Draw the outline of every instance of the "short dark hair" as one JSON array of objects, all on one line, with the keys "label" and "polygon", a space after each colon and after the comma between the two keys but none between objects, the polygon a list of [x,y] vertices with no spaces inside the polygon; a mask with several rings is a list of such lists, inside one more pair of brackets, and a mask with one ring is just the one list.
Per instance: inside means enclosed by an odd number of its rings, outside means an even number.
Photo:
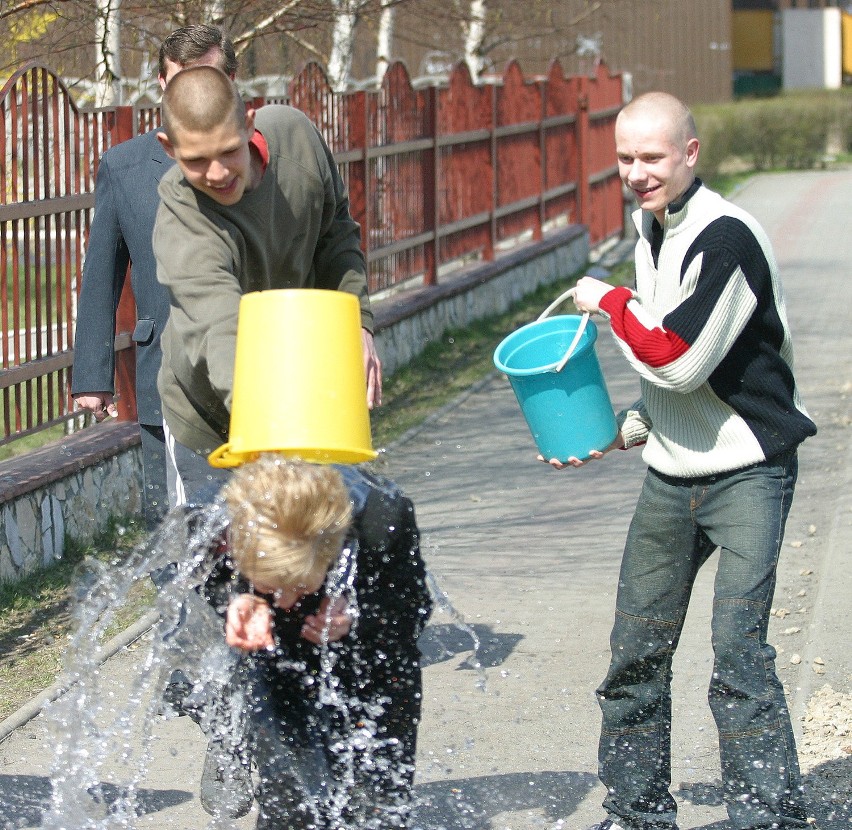
[{"label": "short dark hair", "polygon": [[196,24],[175,30],[165,38],[161,45],[159,53],[158,72],[161,77],[166,77],[166,59],[183,67],[185,67],[200,59],[212,49],[217,48],[221,49],[223,59],[219,68],[227,75],[232,76],[236,74],[238,63],[233,44],[220,28],[205,24]]}]

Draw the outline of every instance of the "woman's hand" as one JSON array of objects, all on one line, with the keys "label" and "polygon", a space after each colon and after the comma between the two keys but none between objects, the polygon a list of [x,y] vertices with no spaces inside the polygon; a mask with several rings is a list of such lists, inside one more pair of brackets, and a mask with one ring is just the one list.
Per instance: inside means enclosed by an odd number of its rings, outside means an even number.
[{"label": "woman's hand", "polygon": [[227,610],[225,630],[227,645],[246,651],[255,651],[263,649],[273,649],[275,645],[273,636],[272,611],[268,603],[255,595],[243,593],[236,596],[230,601]]}]

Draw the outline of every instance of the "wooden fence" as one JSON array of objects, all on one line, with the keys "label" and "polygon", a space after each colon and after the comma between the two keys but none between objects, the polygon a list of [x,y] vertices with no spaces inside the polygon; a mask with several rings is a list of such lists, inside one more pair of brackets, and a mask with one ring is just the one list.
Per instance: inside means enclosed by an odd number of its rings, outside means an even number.
[{"label": "wooden fence", "polygon": [[[614,119],[622,100],[621,80],[600,66],[595,77],[565,77],[557,62],[545,78],[526,79],[513,61],[501,77],[474,85],[463,63],[453,70],[446,85],[415,88],[403,64],[392,64],[379,90],[333,94],[319,65],[310,64],[291,82],[287,102],[307,113],[326,137],[348,187],[352,211],[362,230],[362,243],[369,267],[372,294],[416,278],[433,285],[454,264],[495,257],[496,250],[525,234],[539,240],[549,224],[582,223],[588,227],[593,244],[622,232],[623,205],[613,146]],[[78,110],[61,80],[49,68],[31,63],[15,73],[0,91],[0,311],[3,339],[0,371],[1,445],[28,434],[75,419],[69,392],[76,302],[86,237],[94,208],[94,182],[99,158],[108,147],[157,126],[159,109],[123,107],[91,111]],[[133,343],[135,311],[128,279],[120,307],[115,342],[120,418],[135,420]],[[255,106],[284,101],[256,99]]]}]

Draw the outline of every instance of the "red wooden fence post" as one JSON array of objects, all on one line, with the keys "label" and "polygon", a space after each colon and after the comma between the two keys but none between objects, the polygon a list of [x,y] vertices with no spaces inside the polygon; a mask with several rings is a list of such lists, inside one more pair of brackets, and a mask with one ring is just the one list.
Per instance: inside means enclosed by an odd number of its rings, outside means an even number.
[{"label": "red wooden fence post", "polygon": [[538,192],[538,206],[535,226],[533,230],[533,239],[537,241],[543,240],[544,226],[546,221],[545,206],[545,194],[547,187],[547,153],[545,120],[547,116],[547,101],[548,85],[546,79],[537,82],[540,99],[538,137],[539,161]]},{"label": "red wooden fence post", "polygon": [[586,77],[581,77],[580,82],[577,103],[577,129],[579,208],[579,215],[580,223],[589,227],[591,222],[591,190],[590,179],[592,167],[591,159],[588,81]]},{"label": "red wooden fence post", "polygon": [[497,130],[499,124],[497,84],[490,85],[491,92],[490,99],[491,112],[490,139],[491,184],[490,205],[490,214],[488,246],[483,252],[483,257],[487,262],[494,259],[498,239],[497,212],[499,201],[499,182],[498,175],[499,153]]},{"label": "red wooden fence post", "polygon": [[[122,421],[132,421],[137,420],[135,346],[131,341],[131,345],[116,352],[115,365],[115,383],[118,412],[118,419]],[[131,338],[136,322],[136,308],[131,285],[131,281],[128,277],[125,281],[116,316],[116,338]],[[115,107],[110,126],[110,147],[135,136],[133,108],[128,106]]]},{"label": "red wooden fence post", "polygon": [[361,150],[361,160],[349,162],[346,181],[349,197],[351,214],[360,227],[362,249],[366,256],[369,250],[366,198],[366,181],[368,172],[366,161],[366,139],[365,92],[359,91],[347,93],[345,100],[346,106],[340,109],[346,115],[342,133],[347,136],[347,148],[353,150]]},{"label": "red wooden fence post", "polygon": [[362,148],[363,186],[363,198],[364,202],[362,227],[361,225],[363,250],[369,266],[370,257],[372,225],[376,218],[372,209],[374,177],[369,155],[373,139],[373,132],[371,128],[371,116],[375,95],[370,96],[366,90],[358,94],[361,105],[361,128],[363,139]]},{"label": "red wooden fence post", "polygon": [[429,285],[437,285],[438,259],[440,255],[438,234],[440,222],[439,203],[440,153],[439,141],[438,89],[434,85],[426,88],[427,123],[425,127],[432,139],[432,149],[423,154],[422,171],[422,184],[424,200],[423,214],[425,226],[423,230],[432,232],[432,239],[424,245],[424,284]]}]

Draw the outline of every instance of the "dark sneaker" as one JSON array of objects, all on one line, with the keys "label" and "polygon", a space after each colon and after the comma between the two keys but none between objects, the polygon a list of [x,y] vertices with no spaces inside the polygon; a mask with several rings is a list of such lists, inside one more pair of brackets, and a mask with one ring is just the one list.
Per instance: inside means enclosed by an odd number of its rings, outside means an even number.
[{"label": "dark sneaker", "polygon": [[[614,820],[608,817],[602,821],[590,826],[587,830],[630,830],[630,828],[620,824]],[[678,830],[677,824],[667,824],[665,825],[644,825],[643,830],[662,830],[662,828],[667,828],[667,830]]]},{"label": "dark sneaker", "polygon": [[254,794],[249,766],[238,755],[224,747],[220,741],[212,740],[208,743],[200,787],[200,799],[202,807],[207,813],[216,817],[237,818],[244,816],[250,811],[254,798]]},{"label": "dark sneaker", "polygon": [[607,818],[602,821],[592,825],[587,830],[626,830],[622,826],[610,818]]},{"label": "dark sneaker", "polygon": [[[186,677],[181,670],[177,669],[172,672],[162,694],[162,702],[159,709],[159,714],[169,717],[179,717],[188,714],[184,704],[192,691],[192,684]],[[193,718],[197,723],[197,718]]]}]

